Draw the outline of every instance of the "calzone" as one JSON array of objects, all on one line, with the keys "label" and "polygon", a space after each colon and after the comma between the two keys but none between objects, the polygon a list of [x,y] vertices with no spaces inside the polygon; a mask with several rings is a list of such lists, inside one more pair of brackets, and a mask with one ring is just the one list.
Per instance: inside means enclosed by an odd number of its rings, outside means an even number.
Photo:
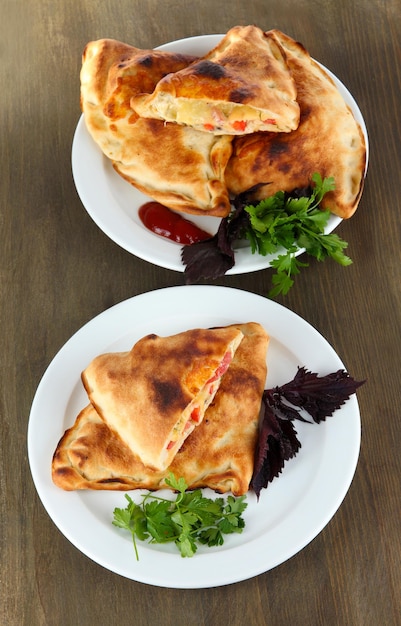
[{"label": "calzone", "polygon": [[112,164],[117,173],[142,192],[174,210],[187,213],[224,217],[230,212],[230,202],[224,179],[224,170],[231,153],[231,138],[214,136],[174,124],[167,124],[162,121],[142,118],[130,108],[130,98],[138,93],[150,93],[161,78],[185,67],[195,59],[191,56],[152,50],[142,50],[112,39],[101,39],[88,43],[83,53],[80,77],[81,106],[86,127],[92,138]]},{"label": "calzone", "polygon": [[109,353],[100,355],[94,359],[82,373],[82,380],[90,401],[105,422],[147,466],[162,470],[169,466],[184,441],[196,426],[201,423],[208,405],[212,402],[221,381],[243,336],[240,330],[233,328],[193,329],[166,338],[151,334],[141,339],[127,352]]},{"label": "calzone", "polygon": [[165,477],[172,471],[176,477],[184,477],[190,489],[208,487],[220,493],[231,492],[235,495],[241,495],[247,492],[252,476],[262,394],[264,389],[267,371],[266,359],[269,337],[261,325],[252,322],[233,326],[242,332],[244,336],[224,377],[213,401],[210,405],[201,424],[189,435],[166,471],[155,470],[144,465],[119,436],[105,422],[90,403],[78,416],[73,426],[66,431],[57,446],[52,463],[52,475],[55,485],[66,490],[86,489],[123,491],[140,488],[154,490],[166,488]]},{"label": "calzone", "polygon": [[132,107],[143,117],[151,117],[189,126],[199,130],[215,134],[240,135],[257,131],[288,132],[297,128],[299,121],[299,107],[296,97],[296,88],[280,43],[268,33],[264,33],[259,27],[251,26],[236,26],[229,30],[216,47],[203,57],[184,68],[166,76],[159,81],[152,94],[134,95],[131,100]]},{"label": "calzone", "polygon": [[260,183],[266,183],[253,194],[256,201],[280,191],[292,192],[295,188],[304,188],[310,185],[312,175],[317,171],[323,177],[334,177],[335,189],[323,197],[322,207],[343,218],[350,218],[357,208],[363,189],[366,159],[366,146],[362,130],[333,80],[319,64],[313,60],[303,46],[280,31],[274,30],[269,34],[282,45],[297,88],[297,96],[301,112],[300,123],[297,129],[289,133],[258,133],[248,136],[235,138],[232,156],[226,169],[226,183],[232,195],[237,195]]}]

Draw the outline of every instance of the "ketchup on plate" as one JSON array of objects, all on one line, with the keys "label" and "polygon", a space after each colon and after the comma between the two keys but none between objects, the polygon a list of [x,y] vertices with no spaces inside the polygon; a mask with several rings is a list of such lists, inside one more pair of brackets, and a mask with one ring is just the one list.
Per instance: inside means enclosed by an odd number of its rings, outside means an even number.
[{"label": "ketchup on plate", "polygon": [[139,216],[144,226],[156,234],[162,236],[182,245],[186,245],[191,244],[211,238],[212,235],[201,229],[193,223],[159,203],[155,201],[151,201],[142,205],[139,209]]}]

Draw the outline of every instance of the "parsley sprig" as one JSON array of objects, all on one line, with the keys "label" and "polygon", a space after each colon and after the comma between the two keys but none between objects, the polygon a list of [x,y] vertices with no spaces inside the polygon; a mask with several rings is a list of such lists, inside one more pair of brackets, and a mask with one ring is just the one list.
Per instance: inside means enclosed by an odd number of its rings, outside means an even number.
[{"label": "parsley sprig", "polygon": [[329,257],[344,266],[351,264],[351,259],[342,252],[349,245],[336,234],[324,234],[330,215],[330,210],[322,210],[319,206],[323,198],[327,193],[335,188],[334,177],[322,179],[319,173],[314,173],[311,179],[316,184],[310,190],[310,195],[302,195],[298,197],[294,197],[281,191],[263,200],[255,206],[251,205],[246,206],[245,211],[250,215],[250,222],[244,233],[250,242],[252,253],[257,252],[262,255],[274,254],[282,247],[287,251],[283,254],[279,254],[270,264],[276,271],[272,278],[273,288],[269,294],[274,297],[280,293],[285,295],[293,285],[295,275],[299,274],[300,268],[307,267],[308,263],[299,261],[295,254],[299,249],[305,249],[306,253],[320,261]]},{"label": "parsley sprig", "polygon": [[113,524],[118,527],[129,531],[132,536],[136,559],[139,560],[137,540],[146,541],[153,543],[166,543],[173,542],[177,547],[182,557],[192,557],[197,550],[198,544],[206,545],[210,547],[222,545],[224,541],[223,534],[242,533],[245,523],[241,515],[247,506],[245,500],[246,496],[235,497],[231,495],[225,499],[221,497],[214,500],[203,496],[202,490],[186,491],[188,487],[183,477],[177,479],[171,472],[165,482],[178,493],[175,500],[164,498],[151,492],[144,495],[141,504],[136,504],[128,494],[124,495],[128,502],[127,508],[115,508]]},{"label": "parsley sprig", "polygon": [[245,238],[249,240],[252,252],[265,256],[271,254],[278,256],[269,263],[275,271],[272,277],[273,287],[269,293],[270,298],[281,294],[286,295],[294,283],[294,277],[300,273],[301,268],[309,266],[308,262],[301,261],[294,254],[301,250],[321,262],[329,257],[343,266],[351,265],[352,261],[343,251],[349,245],[334,233],[326,234],[325,230],[330,216],[330,211],[322,209],[320,205],[324,196],[335,188],[334,177],[322,178],[319,173],[313,173],[310,186],[304,189],[297,189],[290,193],[280,191],[254,205],[249,200],[255,187],[234,198],[234,210],[228,217],[223,219],[215,236],[207,240],[183,247],[182,255],[187,283],[193,283],[202,279],[215,279],[223,275],[235,265],[234,242]]}]

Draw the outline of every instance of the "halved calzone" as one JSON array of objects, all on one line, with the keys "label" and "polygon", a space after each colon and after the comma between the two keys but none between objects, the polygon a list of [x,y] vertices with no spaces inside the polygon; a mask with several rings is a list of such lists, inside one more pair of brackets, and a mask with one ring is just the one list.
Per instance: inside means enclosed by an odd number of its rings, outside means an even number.
[{"label": "halved calzone", "polygon": [[304,47],[280,31],[274,30],[269,33],[284,48],[288,64],[296,85],[301,114],[299,127],[290,133],[256,133],[251,136],[235,138],[232,156],[226,169],[226,182],[231,194],[236,195],[260,183],[267,183],[254,193],[255,200],[260,200],[281,190],[288,192],[309,186],[313,172],[321,173],[322,178],[334,176],[335,190],[326,194],[321,206],[343,218],[349,218],[356,210],[363,188],[366,158],[366,148],[363,133],[353,114],[336,85],[324,69],[312,59]]},{"label": "halved calzone", "polygon": [[154,490],[166,487],[165,478],[170,472],[185,479],[190,488],[207,487],[222,493],[230,491],[235,495],[243,495],[248,489],[252,475],[261,401],[267,373],[266,356],[269,338],[262,326],[256,323],[234,325],[244,336],[224,377],[213,401],[210,405],[202,422],[185,441],[168,468],[162,471],[146,467],[115,432],[110,429],[91,404],[82,410],[72,427],[66,431],[59,442],[52,461],[52,475],[54,483],[62,489],[127,490],[140,488]]},{"label": "halved calzone", "polygon": [[285,55],[279,42],[268,33],[264,33],[259,27],[251,26],[236,26],[229,30],[216,47],[202,58],[186,67],[162,78],[151,95],[134,95],[130,105],[143,117],[151,117],[190,126],[196,129],[217,134],[240,135],[257,131],[289,132],[297,127],[299,122],[299,108],[296,98],[296,90],[294,82],[286,63]]},{"label": "halved calzone", "polygon": [[186,438],[202,420],[205,412],[215,395],[221,381],[243,336],[240,330],[233,328],[215,329],[193,329],[168,337],[160,337],[152,333],[138,341],[129,352],[111,353],[100,355],[91,362],[82,374],[82,380],[90,401],[110,428],[115,431],[132,451],[145,465],[162,470],[169,466]]},{"label": "halved calzone", "polygon": [[151,93],[158,81],[167,74],[186,67],[195,57],[153,50],[142,50],[112,39],[102,39],[88,43],[84,51],[80,76],[81,84],[81,107],[83,111],[85,124],[92,137],[120,175],[136,188],[172,209],[195,214],[205,214],[223,217],[230,212],[230,202],[224,179],[224,170],[231,153],[231,137],[216,137],[174,124],[166,124],[161,120],[143,119],[130,108],[130,99],[135,93]]}]

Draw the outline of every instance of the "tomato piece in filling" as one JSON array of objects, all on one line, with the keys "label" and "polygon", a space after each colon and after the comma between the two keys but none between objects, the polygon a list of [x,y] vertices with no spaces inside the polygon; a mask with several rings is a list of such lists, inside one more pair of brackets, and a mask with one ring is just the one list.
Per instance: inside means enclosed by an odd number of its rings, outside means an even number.
[{"label": "tomato piece in filling", "polygon": [[213,382],[222,376],[227,370],[230,364],[232,359],[232,355],[230,351],[228,351],[225,355],[221,363],[217,369],[216,368],[215,374],[208,380],[208,384],[209,383]]},{"label": "tomato piece in filling", "polygon": [[241,132],[245,131],[245,130],[247,126],[247,121],[241,120],[237,120],[232,123],[233,128],[237,131]]},{"label": "tomato piece in filling", "polygon": [[199,407],[195,407],[192,412],[191,414],[191,418],[192,422],[199,423],[200,421],[201,414],[200,409]]}]

